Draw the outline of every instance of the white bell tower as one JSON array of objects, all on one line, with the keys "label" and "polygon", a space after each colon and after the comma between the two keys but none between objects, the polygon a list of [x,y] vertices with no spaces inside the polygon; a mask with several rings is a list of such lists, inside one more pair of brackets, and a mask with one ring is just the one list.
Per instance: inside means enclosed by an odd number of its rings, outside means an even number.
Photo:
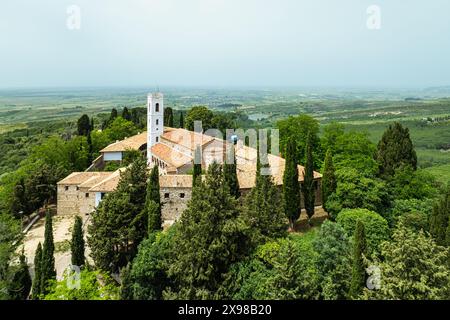
[{"label": "white bell tower", "polygon": [[164,111],[163,94],[158,92],[159,93],[152,93],[148,94],[147,105],[147,160],[149,164],[151,161],[151,147],[160,141],[160,137],[163,133],[164,127]]}]

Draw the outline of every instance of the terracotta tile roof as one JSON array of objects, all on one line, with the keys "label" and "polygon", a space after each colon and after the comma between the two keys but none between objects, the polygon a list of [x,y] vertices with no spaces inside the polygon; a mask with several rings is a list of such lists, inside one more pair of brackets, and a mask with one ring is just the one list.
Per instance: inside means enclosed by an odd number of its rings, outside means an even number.
[{"label": "terracotta tile roof", "polygon": [[121,168],[111,173],[111,175],[110,176],[93,186],[89,189],[89,192],[111,192],[115,190],[118,184],[120,179],[120,173],[127,169],[125,168]]},{"label": "terracotta tile roof", "polygon": [[163,175],[159,177],[160,187],[169,188],[175,188],[179,187],[184,188],[191,188],[192,186],[192,175]]},{"label": "terracotta tile roof", "polygon": [[[236,158],[239,184],[241,189],[246,189],[254,187],[256,176],[256,163],[257,149],[245,146],[236,146]],[[283,185],[283,177],[285,166],[285,159],[281,158],[281,157],[269,154],[268,157],[273,182],[277,185]],[[299,177],[299,182],[303,181],[304,166],[298,165]],[[318,179],[322,177],[322,175],[314,170],[314,179]]]},{"label": "terracotta tile roof", "polygon": [[100,150],[101,153],[108,152],[123,152],[127,150],[137,150],[147,143],[147,132],[144,132],[139,134],[120,141],[111,144],[104,148],[105,149]]},{"label": "terracotta tile roof", "polygon": [[157,143],[151,147],[151,151],[152,155],[158,158],[166,163],[170,166],[178,168],[192,161],[193,159],[185,154],[181,153],[166,145],[162,143]]},{"label": "terracotta tile roof", "polygon": [[103,178],[103,180],[107,176],[111,174],[110,172],[73,172],[65,178],[58,182],[57,184],[68,185],[80,185],[92,179]]},{"label": "terracotta tile roof", "polygon": [[90,178],[84,182],[79,185],[80,188],[90,188],[104,180],[113,174],[113,172],[97,172],[97,175],[94,176]]},{"label": "terracotta tile roof", "polygon": [[178,129],[171,128],[171,130],[166,130],[162,136],[162,138],[182,146],[191,150],[196,150],[196,145],[200,144],[202,146],[214,140],[215,138],[204,134],[198,133],[193,132],[185,129],[177,128]]}]

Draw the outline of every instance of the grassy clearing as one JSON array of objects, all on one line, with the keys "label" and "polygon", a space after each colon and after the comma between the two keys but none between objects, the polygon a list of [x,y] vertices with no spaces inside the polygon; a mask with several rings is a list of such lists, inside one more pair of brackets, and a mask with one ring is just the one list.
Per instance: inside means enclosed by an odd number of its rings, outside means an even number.
[{"label": "grassy clearing", "polygon": [[445,164],[447,165],[435,166],[425,169],[428,172],[434,175],[438,181],[444,184],[446,184],[450,183],[450,164]]}]

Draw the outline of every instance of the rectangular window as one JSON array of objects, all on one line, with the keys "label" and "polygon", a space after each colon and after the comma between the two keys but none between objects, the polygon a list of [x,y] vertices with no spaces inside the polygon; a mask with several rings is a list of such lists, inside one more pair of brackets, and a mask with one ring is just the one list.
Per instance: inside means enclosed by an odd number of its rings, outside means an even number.
[{"label": "rectangular window", "polygon": [[88,198],[89,198],[89,193],[85,193],[85,197]]},{"label": "rectangular window", "polygon": [[79,189],[78,185],[76,188],[77,192]]},{"label": "rectangular window", "polygon": [[69,190],[69,186],[65,186],[65,191],[68,191]]},{"label": "rectangular window", "polygon": [[160,124],[159,123],[159,119],[156,119],[156,125]]},{"label": "rectangular window", "polygon": [[169,199],[170,196],[169,193],[165,193],[164,196],[165,199]]},{"label": "rectangular window", "polygon": [[185,193],[180,193],[180,198],[185,198]]}]

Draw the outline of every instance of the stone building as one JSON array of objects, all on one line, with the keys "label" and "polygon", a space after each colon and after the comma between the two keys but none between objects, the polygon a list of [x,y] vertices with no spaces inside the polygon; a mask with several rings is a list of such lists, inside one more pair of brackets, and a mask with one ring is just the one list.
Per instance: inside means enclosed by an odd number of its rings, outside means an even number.
[{"label": "stone building", "polygon": [[[214,161],[222,164],[229,149],[233,147],[236,158],[238,182],[242,193],[246,193],[254,186],[256,177],[256,168],[257,150],[244,145],[242,141],[227,141],[201,133],[189,131],[185,129],[164,127],[163,122],[164,107],[162,93],[148,95],[148,131],[112,144],[101,150],[101,154],[85,172],[74,172],[58,183],[58,195],[57,202],[58,214],[78,214],[83,215],[92,213],[106,194],[114,191],[119,182],[121,173],[125,168],[112,172],[95,171],[102,169],[108,161],[122,161],[125,152],[129,150],[139,150],[147,156],[149,168],[156,165],[160,168],[160,192],[162,207],[162,219],[164,224],[170,224],[179,219],[191,197],[192,185],[192,177],[191,173],[197,149],[201,151],[201,165],[205,169]],[[275,184],[281,188],[283,180],[285,161],[282,157],[270,154],[267,158],[270,166],[270,173]],[[321,195],[320,184],[321,176],[318,172],[314,172],[314,176],[316,188],[316,205],[321,205]],[[304,167],[298,166],[300,184],[303,180]],[[303,208],[303,199],[301,204]]]}]

